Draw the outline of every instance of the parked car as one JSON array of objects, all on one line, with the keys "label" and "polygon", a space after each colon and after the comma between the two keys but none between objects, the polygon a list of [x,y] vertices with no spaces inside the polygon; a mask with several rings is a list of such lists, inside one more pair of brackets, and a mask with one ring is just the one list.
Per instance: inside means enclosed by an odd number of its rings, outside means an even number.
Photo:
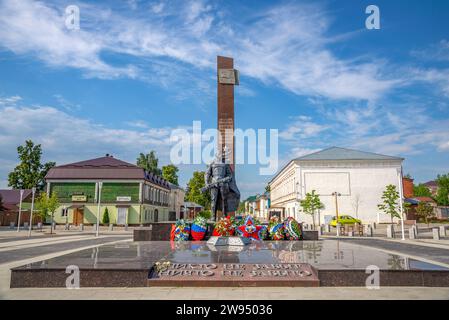
[{"label": "parked car", "polygon": [[[351,216],[347,215],[339,215],[338,222],[339,223],[342,225],[359,223],[360,224],[362,223],[360,219],[357,219]],[[336,216],[334,216],[331,221],[330,224],[331,226],[336,227],[337,223],[337,221]]]}]

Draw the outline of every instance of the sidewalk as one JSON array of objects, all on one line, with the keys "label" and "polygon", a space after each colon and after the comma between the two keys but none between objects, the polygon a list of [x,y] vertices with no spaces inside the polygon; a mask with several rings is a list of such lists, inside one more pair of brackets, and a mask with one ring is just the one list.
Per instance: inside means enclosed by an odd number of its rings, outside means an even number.
[{"label": "sidewalk", "polygon": [[[39,230],[34,227],[31,234],[31,237],[29,237],[29,230],[22,227],[18,233],[16,228],[11,230],[9,227],[0,227],[0,243],[7,241],[15,241],[21,239],[25,240],[35,238],[48,238],[66,236],[71,236],[92,235],[96,233],[94,226],[85,226],[83,232],[79,226],[73,226],[68,230],[64,230],[64,225],[59,225],[53,230],[53,234],[50,234],[50,226],[46,225],[40,230]],[[132,235],[135,227],[128,227],[128,230],[125,230],[125,227],[118,227],[114,226],[113,230],[109,231],[109,226],[100,226],[99,234],[115,235],[119,235],[126,234]]]}]

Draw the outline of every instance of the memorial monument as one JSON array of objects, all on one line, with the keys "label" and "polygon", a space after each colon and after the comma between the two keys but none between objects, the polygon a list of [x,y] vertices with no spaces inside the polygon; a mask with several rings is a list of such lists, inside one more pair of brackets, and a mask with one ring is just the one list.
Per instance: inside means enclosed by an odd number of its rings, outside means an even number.
[{"label": "memorial monument", "polygon": [[216,221],[218,221],[218,211],[220,211],[222,218],[228,214],[234,214],[238,207],[240,200],[240,193],[237,187],[235,177],[234,116],[234,85],[239,85],[239,74],[237,70],[233,69],[233,59],[227,57],[217,56],[217,128],[219,133],[218,142],[218,152],[214,161],[208,166],[205,176],[205,186],[201,192],[210,192],[211,198],[211,210]]}]

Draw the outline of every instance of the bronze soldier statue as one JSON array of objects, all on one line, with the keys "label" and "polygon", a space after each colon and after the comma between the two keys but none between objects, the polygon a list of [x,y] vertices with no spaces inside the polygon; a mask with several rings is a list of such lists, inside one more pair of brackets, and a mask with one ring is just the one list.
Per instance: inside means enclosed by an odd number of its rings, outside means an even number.
[{"label": "bronze soldier statue", "polygon": [[216,156],[215,160],[208,166],[205,175],[205,187],[200,191],[205,192],[210,190],[211,200],[211,210],[217,222],[217,211],[221,210],[223,218],[228,212],[235,212],[238,208],[240,200],[240,193],[237,187],[235,179],[235,175],[230,165],[226,160],[227,155],[226,146],[224,152]]}]

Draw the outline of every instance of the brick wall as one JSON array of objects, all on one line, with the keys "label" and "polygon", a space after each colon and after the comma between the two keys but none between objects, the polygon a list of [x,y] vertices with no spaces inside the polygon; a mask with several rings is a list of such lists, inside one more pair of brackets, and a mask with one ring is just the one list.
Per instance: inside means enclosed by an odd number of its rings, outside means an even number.
[{"label": "brick wall", "polygon": [[403,189],[404,197],[406,198],[410,198],[414,197],[413,184],[413,179],[407,178],[403,178]]}]

